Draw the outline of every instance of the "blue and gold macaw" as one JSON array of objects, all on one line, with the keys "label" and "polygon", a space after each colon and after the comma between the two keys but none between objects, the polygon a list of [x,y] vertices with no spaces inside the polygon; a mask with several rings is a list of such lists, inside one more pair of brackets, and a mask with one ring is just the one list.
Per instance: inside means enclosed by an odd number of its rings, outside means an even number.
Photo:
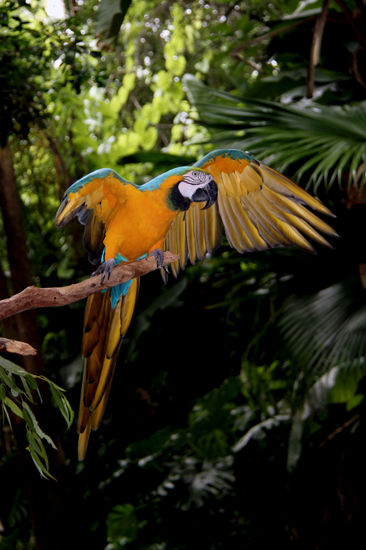
[{"label": "blue and gold macaw", "polygon": [[[325,206],[287,178],[241,150],[223,149],[211,152],[192,166],[179,167],[165,173],[140,186],[128,182],[111,169],[100,169],[80,179],[67,190],[56,215],[56,224],[62,226],[76,216],[85,227],[83,243],[93,264],[101,262],[94,274],[108,275],[116,264],[132,261],[152,255],[156,258],[157,267],[161,268],[164,251],[168,250],[180,256],[170,267],[175,277],[186,266],[188,259],[192,264],[220,246],[223,225],[228,243],[240,253],[276,247],[297,246],[309,251],[314,250],[309,240],[328,245],[321,233],[335,237],[335,231],[310,210],[332,215]],[[79,439],[78,452],[80,460],[85,457],[90,431],[99,427],[106,405],[112,382],[116,360],[122,340],[131,322],[139,287],[139,279],[134,279],[103,292],[97,292],[88,298],[85,314],[82,349],[84,367],[78,424]],[[161,270],[164,279],[167,274]]]}]

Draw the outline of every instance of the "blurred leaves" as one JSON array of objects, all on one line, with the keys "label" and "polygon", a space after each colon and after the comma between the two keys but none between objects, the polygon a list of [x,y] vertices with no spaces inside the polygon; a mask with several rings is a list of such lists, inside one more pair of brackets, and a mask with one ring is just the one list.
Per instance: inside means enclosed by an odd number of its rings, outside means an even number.
[{"label": "blurred leaves", "polygon": [[[31,7],[23,5],[25,17],[19,17],[18,11],[20,6],[19,2],[15,0],[6,0],[0,4],[1,39],[0,44],[0,61],[1,65],[0,82],[0,102],[2,106],[0,122],[0,145],[4,147],[11,132],[26,138],[31,124],[45,115],[45,105],[40,88],[40,76],[46,71],[46,65],[49,61],[49,52],[44,47],[44,33],[38,28],[31,24]],[[28,70],[31,65],[33,70]]]},{"label": "blurred leaves", "polygon": [[131,542],[135,541],[138,535],[138,531],[144,524],[144,522],[139,522],[135,507],[131,504],[124,504],[115,506],[107,518],[107,539],[111,543],[107,545],[106,550],[117,550],[126,546]]},{"label": "blurred leaves", "polygon": [[365,374],[366,341],[364,336],[366,329],[366,295],[365,290],[361,285],[359,278],[350,277],[338,283],[323,289],[313,295],[289,298],[284,305],[280,326],[283,337],[297,362],[301,365],[301,373],[307,380],[317,378],[334,367],[338,369],[347,370],[350,377],[354,376],[358,380],[360,369]]},{"label": "blurred leaves", "polygon": [[366,109],[363,103],[345,107],[329,107],[313,103],[295,106],[289,106],[271,101],[242,96],[237,96],[209,88],[201,82],[187,74],[184,81],[191,100],[198,110],[200,122],[210,129],[211,136],[210,141],[218,145],[233,146],[249,151],[285,172],[292,168],[298,179],[307,177],[316,190],[321,182],[327,189],[335,182],[346,185],[360,185],[365,177],[366,144]]},{"label": "blurred leaves", "polygon": [[176,155],[154,150],[150,150],[148,151],[140,151],[133,154],[122,157],[118,160],[118,164],[123,166],[130,163],[132,164],[139,163],[151,163],[154,167],[155,170],[164,171],[182,165],[193,165],[196,161],[196,157],[187,155]]},{"label": "blurred leaves", "polygon": [[281,423],[284,422],[288,423],[290,419],[290,415],[276,415],[255,425],[241,438],[239,440],[233,448],[234,452],[240,451],[246,447],[249,442],[253,439],[264,439],[266,436],[266,430],[270,430],[277,426]]},{"label": "blurred leaves", "polygon": [[105,34],[106,38],[116,39],[120,30],[122,24],[132,0],[101,0],[99,4],[96,21],[96,27],[97,33]]}]

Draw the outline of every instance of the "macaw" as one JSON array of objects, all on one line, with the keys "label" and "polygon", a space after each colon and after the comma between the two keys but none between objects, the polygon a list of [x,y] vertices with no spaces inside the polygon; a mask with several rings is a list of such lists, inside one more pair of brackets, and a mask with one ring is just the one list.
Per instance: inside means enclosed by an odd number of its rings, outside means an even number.
[{"label": "macaw", "polygon": [[[194,165],[175,168],[139,186],[129,182],[110,169],[99,169],[82,178],[68,188],[56,214],[56,224],[61,227],[76,216],[85,227],[83,242],[91,263],[100,265],[93,274],[109,275],[117,263],[134,261],[153,254],[158,268],[162,268],[163,252],[169,250],[180,258],[170,265],[174,277],[190,262],[202,259],[220,245],[223,225],[228,244],[240,253],[257,250],[294,245],[309,251],[314,250],[308,239],[329,246],[328,242],[322,235],[336,236],[336,232],[308,208],[326,215],[332,215],[329,209],[290,180],[245,152],[233,149],[221,149],[209,153]],[[96,430],[101,422],[111,387],[118,352],[132,318],[139,288],[139,279],[135,278],[105,291],[95,293],[88,298],[84,320],[82,350],[84,365],[78,424],[78,454],[81,461],[85,456],[91,429]],[[168,275],[161,269],[163,280]]]}]

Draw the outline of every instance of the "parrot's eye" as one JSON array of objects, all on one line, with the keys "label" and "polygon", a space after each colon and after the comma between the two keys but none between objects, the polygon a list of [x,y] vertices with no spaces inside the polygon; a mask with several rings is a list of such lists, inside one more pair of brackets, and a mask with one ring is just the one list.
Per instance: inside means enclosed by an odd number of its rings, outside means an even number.
[{"label": "parrot's eye", "polygon": [[194,185],[203,185],[208,183],[208,182],[212,180],[212,176],[205,172],[203,171],[193,170],[184,175],[183,180],[188,183]]}]

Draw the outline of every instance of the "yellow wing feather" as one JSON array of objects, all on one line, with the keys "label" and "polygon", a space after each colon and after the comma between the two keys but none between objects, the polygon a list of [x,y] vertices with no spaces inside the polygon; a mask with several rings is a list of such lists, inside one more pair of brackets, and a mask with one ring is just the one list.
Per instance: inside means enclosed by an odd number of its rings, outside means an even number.
[{"label": "yellow wing feather", "polygon": [[229,244],[241,253],[275,247],[296,246],[312,251],[313,247],[310,241],[329,246],[328,241],[321,235],[337,236],[336,232],[325,222],[312,212],[309,208],[325,215],[332,215],[329,209],[303,189],[278,172],[254,159],[249,155],[233,150],[222,150],[210,154],[196,165],[212,174],[218,186],[218,199],[216,204],[205,211],[200,204],[192,204],[188,212],[179,214],[171,226],[164,243],[164,250],[168,249],[180,256],[180,260],[171,265],[174,277],[185,266],[188,257],[191,263],[203,258],[206,253],[212,251],[220,244],[222,223]]},{"label": "yellow wing feather", "polygon": [[[92,211],[97,220],[106,224],[118,207],[126,201],[129,193],[134,192],[135,186],[126,181],[124,181],[112,170],[105,169],[104,171],[97,171],[95,177],[91,174],[73,186],[70,187],[61,204],[56,215],[56,224],[61,226],[67,223],[72,217],[80,215],[80,211]],[[82,183],[84,179],[86,183]],[[98,174],[102,172],[102,175]]]}]

